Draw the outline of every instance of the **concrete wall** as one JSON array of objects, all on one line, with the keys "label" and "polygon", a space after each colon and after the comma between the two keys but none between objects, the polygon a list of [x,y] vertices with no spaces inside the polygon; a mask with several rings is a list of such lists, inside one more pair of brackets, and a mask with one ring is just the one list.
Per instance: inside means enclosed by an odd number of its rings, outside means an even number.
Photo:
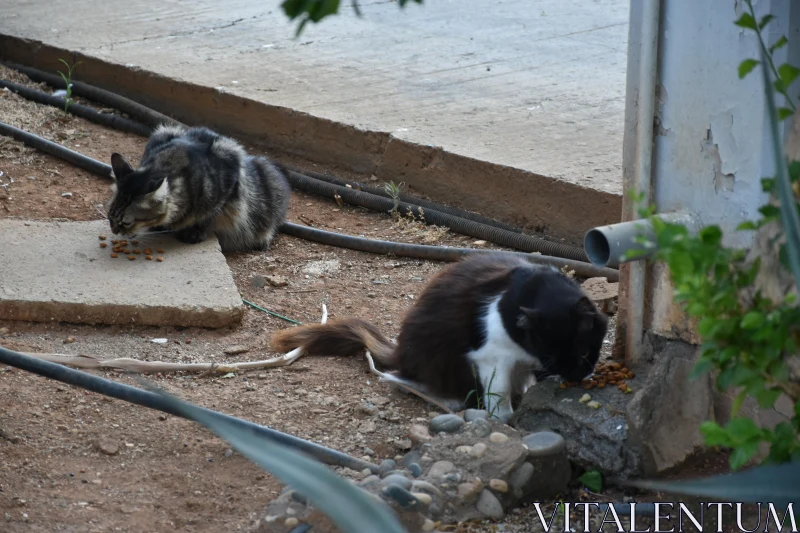
[{"label": "concrete wall", "polygon": [[[744,81],[738,78],[737,67],[744,58],[759,58],[758,40],[754,34],[733,24],[747,6],[737,0],[669,0],[662,3],[653,163],[652,199],[660,212],[687,210],[697,215],[702,225],[719,224],[729,245],[747,247],[752,243],[753,233],[734,231],[742,221],[759,217],[758,208],[767,201],[760,184],[761,178],[772,175],[773,167],[761,73],[757,68]],[[694,329],[672,303],[672,291],[663,268],[652,267],[648,275],[646,328],[668,337],[697,342]],[[791,59],[800,65],[800,6],[789,0],[763,0],[754,2],[758,18],[770,12],[776,19],[766,27],[767,41],[772,44],[780,35],[788,35],[790,45],[776,52],[776,65]],[[629,188],[632,179],[635,144],[639,32],[642,2],[633,1],[629,42],[628,85],[624,155],[624,185]],[[622,213],[626,219],[636,216],[628,199]]]}]

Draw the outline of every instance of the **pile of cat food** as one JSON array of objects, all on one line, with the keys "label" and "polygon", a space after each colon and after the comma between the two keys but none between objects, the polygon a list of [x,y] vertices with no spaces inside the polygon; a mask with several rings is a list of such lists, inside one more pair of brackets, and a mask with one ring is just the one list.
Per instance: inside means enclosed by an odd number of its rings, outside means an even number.
[{"label": "pile of cat food", "polygon": [[[110,255],[111,258],[118,258],[121,254],[127,257],[128,260],[133,261],[137,259],[137,256],[143,256],[145,260],[151,261],[164,262],[164,250],[160,248],[156,249],[154,255],[152,247],[141,249],[138,240],[123,240],[111,240],[112,251]],[[104,249],[109,246],[106,235],[99,235],[100,247]]]},{"label": "pile of cat food", "polygon": [[565,382],[561,384],[561,388],[567,388],[581,386],[586,390],[594,388],[604,388],[607,386],[615,386],[623,392],[628,393],[633,392],[626,380],[634,378],[634,373],[627,368],[616,362],[611,361],[598,364],[594,373],[589,379],[578,382]]}]

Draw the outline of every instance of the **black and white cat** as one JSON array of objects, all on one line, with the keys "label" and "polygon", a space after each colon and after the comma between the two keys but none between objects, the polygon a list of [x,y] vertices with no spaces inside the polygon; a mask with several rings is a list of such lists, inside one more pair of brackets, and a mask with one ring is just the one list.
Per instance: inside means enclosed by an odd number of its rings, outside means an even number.
[{"label": "black and white cat", "polygon": [[111,158],[115,183],[112,187],[113,195],[108,205],[108,218],[114,234],[134,235],[143,230],[174,230],[178,239],[186,243],[199,243],[213,233],[218,237],[223,251],[266,250],[278,229],[285,219],[290,199],[290,188],[283,169],[263,156],[251,156],[236,141],[201,127],[185,129],[161,125],[150,137],[138,168],[134,169],[120,154],[114,153]]},{"label": "black and white cat", "polygon": [[396,379],[457,407],[476,407],[479,397],[485,409],[505,421],[513,414],[512,398],[523,393],[536,370],[559,375],[569,381],[580,381],[594,370],[607,329],[608,319],[582,291],[577,283],[555,268],[533,265],[522,259],[498,254],[488,254],[474,257],[444,268],[427,286],[403,321],[396,345],[392,343],[371,323],[355,317],[283,330],[272,336],[273,349],[283,352],[302,346],[309,354],[347,356],[369,350],[377,362],[393,372]]}]

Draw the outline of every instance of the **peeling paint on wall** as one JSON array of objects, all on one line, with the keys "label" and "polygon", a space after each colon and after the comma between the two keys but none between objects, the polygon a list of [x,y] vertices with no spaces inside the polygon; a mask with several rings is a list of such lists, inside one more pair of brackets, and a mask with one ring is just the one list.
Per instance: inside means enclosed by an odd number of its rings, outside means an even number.
[{"label": "peeling paint on wall", "polygon": [[711,173],[714,185],[714,189],[717,194],[721,193],[725,194],[729,197],[734,192],[735,180],[735,175],[732,173],[727,173],[723,172],[723,163],[721,158],[719,145],[714,140],[712,129],[709,127],[705,138],[701,143],[701,149],[712,162]]}]

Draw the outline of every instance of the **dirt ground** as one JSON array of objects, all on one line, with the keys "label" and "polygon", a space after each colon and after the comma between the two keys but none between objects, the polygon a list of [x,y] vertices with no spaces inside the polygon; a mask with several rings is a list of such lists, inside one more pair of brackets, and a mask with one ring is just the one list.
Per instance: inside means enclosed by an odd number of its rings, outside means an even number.
[{"label": "dirt ground", "polygon": [[[134,532],[175,531],[198,532],[247,531],[282,486],[211,434],[193,423],[5,367],[0,372],[0,530],[8,532]],[[179,374],[150,376],[158,385],[188,401],[281,430],[375,462],[404,453],[409,423],[419,418],[427,420],[435,411],[417,398],[394,392],[373,377],[362,359],[305,358],[284,369],[244,372],[229,378]],[[395,336],[403,315],[428,280],[444,265],[440,263],[384,257],[334,248],[279,235],[268,252],[230,255],[227,259],[242,297],[302,323],[319,320],[323,303],[332,317],[350,314],[368,318]],[[250,308],[236,329],[211,331],[201,329],[0,322],[0,343],[10,349],[99,355],[174,362],[246,361],[269,358],[269,334],[292,324]],[[103,218],[101,206],[108,198],[110,182],[0,136],[0,205],[0,216],[33,219],[95,220]],[[134,162],[139,160],[146,139],[100,127],[54,108],[33,104],[6,91],[0,91],[1,120],[60,143],[103,162],[116,150]],[[350,234],[414,243],[471,246],[474,240],[437,229],[294,192],[288,220]],[[463,531],[532,531],[537,516],[531,508],[513,511],[501,525],[472,524]],[[312,171],[343,173],[278,155],[277,159]],[[285,287],[259,286],[258,276],[281,276],[289,282]],[[27,79],[0,67],[0,77],[30,84]],[[104,377],[135,385],[135,381],[121,373],[105,372]],[[225,350],[238,345],[248,350],[237,355],[225,355]],[[169,339],[167,345],[150,342],[157,337]]]}]

